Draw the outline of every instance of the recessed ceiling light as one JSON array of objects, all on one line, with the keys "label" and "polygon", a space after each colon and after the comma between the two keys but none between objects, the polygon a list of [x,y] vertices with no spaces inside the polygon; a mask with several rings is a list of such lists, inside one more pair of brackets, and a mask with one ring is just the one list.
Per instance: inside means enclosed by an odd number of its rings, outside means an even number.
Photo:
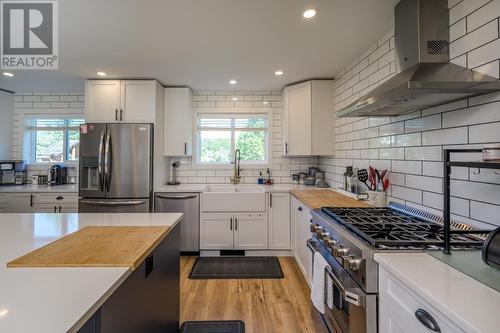
[{"label": "recessed ceiling light", "polygon": [[237,97],[233,97],[232,100],[235,101],[239,99]]},{"label": "recessed ceiling light", "polygon": [[276,72],[275,70],[275,75],[278,76],[280,76],[284,74],[285,73],[281,70],[277,70]]},{"label": "recessed ceiling light", "polygon": [[235,80],[230,80],[229,83],[232,85],[234,85],[238,82]]},{"label": "recessed ceiling light", "polygon": [[14,74],[10,72],[3,72],[3,75],[7,77],[14,77]]},{"label": "recessed ceiling light", "polygon": [[308,10],[304,11],[303,16],[304,18],[309,19],[313,17],[317,14],[317,10],[315,9],[306,9]]},{"label": "recessed ceiling light", "polygon": [[269,104],[269,102],[268,101],[264,101],[263,104]]},{"label": "recessed ceiling light", "polygon": [[106,76],[107,74],[105,72],[99,71],[97,73],[98,76]]}]

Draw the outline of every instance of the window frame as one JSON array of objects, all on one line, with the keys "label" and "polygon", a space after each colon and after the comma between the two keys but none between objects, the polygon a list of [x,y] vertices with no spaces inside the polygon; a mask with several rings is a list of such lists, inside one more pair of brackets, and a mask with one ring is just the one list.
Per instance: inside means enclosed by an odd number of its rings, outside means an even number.
[{"label": "window frame", "polygon": [[[234,166],[230,163],[200,163],[200,136],[199,119],[203,116],[215,118],[219,117],[230,118],[261,117],[265,117],[267,120],[267,128],[262,128],[267,137],[267,143],[265,147],[265,150],[267,154],[267,160],[263,163],[256,161],[249,162],[245,161],[241,161],[241,166],[247,169],[260,169],[270,167],[273,163],[273,114],[271,108],[244,108],[238,109],[228,108],[228,110],[204,108],[202,109],[195,109],[195,116],[193,120],[193,133],[194,141],[192,165],[198,169],[218,169],[231,170]],[[231,134],[231,144],[232,148],[231,157],[231,162],[234,157],[235,138],[233,134]],[[229,131],[232,133],[239,131],[253,131],[257,129],[233,128]],[[213,130],[217,130],[215,127]]]},{"label": "window frame", "polygon": [[[68,160],[68,147],[69,137],[68,132],[74,130],[79,131],[79,126],[68,126],[39,128],[34,123],[38,120],[83,120],[85,123],[85,117],[81,114],[32,114],[25,118],[26,123],[25,125],[25,129],[29,143],[29,159],[32,165],[41,165],[45,166],[59,163],[63,163],[70,166],[79,166],[79,159],[75,160]],[[63,131],[63,160],[59,162],[36,162],[36,135],[38,131]]]}]

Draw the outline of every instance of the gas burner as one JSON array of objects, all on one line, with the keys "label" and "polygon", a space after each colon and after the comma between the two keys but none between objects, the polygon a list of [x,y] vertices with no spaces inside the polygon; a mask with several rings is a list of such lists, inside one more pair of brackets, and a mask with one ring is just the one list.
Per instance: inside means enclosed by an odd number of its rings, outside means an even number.
[{"label": "gas burner", "polygon": [[[438,219],[437,216],[430,220],[424,216],[419,216],[415,214],[407,214],[399,209],[397,210],[390,207],[386,208],[342,208],[324,207],[321,210],[340,224],[376,248],[381,250],[396,249],[441,249],[444,243],[443,234],[443,226],[434,221]],[[483,240],[477,237],[468,235],[452,234],[451,241],[455,248],[476,249],[482,245]]]}]

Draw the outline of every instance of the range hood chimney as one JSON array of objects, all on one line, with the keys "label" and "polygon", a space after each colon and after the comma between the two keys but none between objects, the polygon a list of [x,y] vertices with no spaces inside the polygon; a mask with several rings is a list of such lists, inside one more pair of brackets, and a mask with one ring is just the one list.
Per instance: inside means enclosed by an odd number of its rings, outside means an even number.
[{"label": "range hood chimney", "polygon": [[479,95],[496,91],[500,91],[500,81],[495,78],[470,69],[464,68],[449,62],[449,13],[447,0],[402,0],[395,6],[395,53],[397,74],[366,95],[360,98],[345,108],[337,112],[337,116],[341,117],[360,116],[388,116],[405,114],[416,110],[446,103],[472,96]]}]

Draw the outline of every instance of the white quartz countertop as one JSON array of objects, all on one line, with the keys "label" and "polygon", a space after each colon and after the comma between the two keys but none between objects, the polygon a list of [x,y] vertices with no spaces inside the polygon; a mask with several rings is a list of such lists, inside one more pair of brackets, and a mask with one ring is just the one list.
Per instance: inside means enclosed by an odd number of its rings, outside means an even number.
[{"label": "white quartz countertop", "polygon": [[500,326],[500,293],[479,282],[425,253],[377,253],[373,256],[377,262],[423,298],[449,319],[468,332],[497,333]]},{"label": "white quartz countertop", "polygon": [[44,193],[59,193],[64,192],[73,193],[78,193],[78,184],[57,185],[53,186],[43,185],[35,185],[27,184],[25,185],[14,185],[0,186],[0,193],[10,193],[14,192],[21,193],[37,192]]},{"label": "white quartz countertop", "polygon": [[[208,186],[213,185],[232,185],[230,184],[181,184],[179,185],[166,185],[154,188],[154,192],[159,193],[167,193],[187,192],[200,193],[205,191]],[[267,193],[278,192],[288,192],[291,190],[304,190],[321,189],[314,186],[310,186],[293,184],[275,184],[273,185],[261,185]],[[259,184],[238,184],[238,186],[246,186],[250,185],[254,186]]]},{"label": "white quartz countertop", "polygon": [[86,226],[173,226],[181,220],[183,214],[173,213],[151,214],[147,213],[125,214],[88,213],[84,214],[0,214],[0,332],[13,333],[21,332],[56,333],[78,330],[118,287],[130,273],[129,269],[124,267],[68,268],[7,268],[7,262]]}]

